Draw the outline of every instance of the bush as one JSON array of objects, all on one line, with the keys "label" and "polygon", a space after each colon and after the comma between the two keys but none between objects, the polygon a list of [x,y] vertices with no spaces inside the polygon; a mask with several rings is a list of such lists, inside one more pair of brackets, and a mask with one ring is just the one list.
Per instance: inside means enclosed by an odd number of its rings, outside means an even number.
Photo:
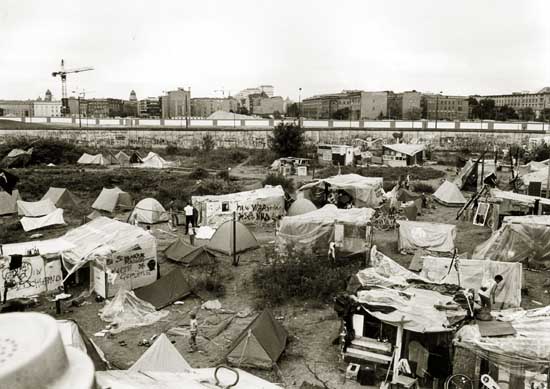
[{"label": "bush", "polygon": [[259,150],[250,150],[250,159],[249,164],[254,165],[267,166],[272,164],[275,159],[277,159],[277,155],[271,150],[267,149],[263,149]]},{"label": "bush", "polygon": [[216,178],[223,180],[229,180],[230,176],[229,171],[225,170],[223,170],[216,173]]},{"label": "bush", "polygon": [[30,165],[44,165],[50,163],[58,165],[63,164],[75,164],[80,157],[85,152],[94,153],[93,150],[72,144],[61,140],[45,139],[27,139],[23,138],[14,140],[0,146],[0,159],[9,153],[14,148],[22,149],[26,150],[32,146],[33,152]]},{"label": "bush", "polygon": [[174,155],[178,154],[178,149],[177,145],[168,145],[165,149],[165,154],[168,155]]},{"label": "bush", "polygon": [[212,151],[215,147],[215,143],[214,139],[211,134],[206,134],[202,139],[202,149],[204,152],[208,152]]},{"label": "bush", "polygon": [[262,186],[269,185],[274,186],[281,185],[284,190],[288,193],[293,193],[295,189],[294,183],[293,179],[277,174],[273,173],[269,173],[262,182]]},{"label": "bush", "polygon": [[192,179],[196,180],[208,178],[209,174],[209,173],[206,169],[199,167],[195,169],[189,174],[189,178]]},{"label": "bush", "polygon": [[414,183],[413,186],[413,191],[418,193],[422,193],[431,194],[435,192],[435,190],[433,186],[432,185],[420,182],[418,183]]},{"label": "bush", "polygon": [[281,123],[273,129],[273,136],[269,136],[269,146],[272,151],[280,157],[285,157],[298,156],[305,143],[305,132],[301,127],[295,124],[285,123]]},{"label": "bush", "polygon": [[233,193],[241,191],[241,187],[236,183],[229,181],[229,182],[222,180],[213,178],[209,178],[199,182],[192,190],[192,195],[217,195],[224,194]]}]

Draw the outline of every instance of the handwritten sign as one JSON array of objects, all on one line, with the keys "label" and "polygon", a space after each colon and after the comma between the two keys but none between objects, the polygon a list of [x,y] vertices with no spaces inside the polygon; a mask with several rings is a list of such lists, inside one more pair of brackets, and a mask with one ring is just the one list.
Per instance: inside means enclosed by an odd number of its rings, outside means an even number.
[{"label": "handwritten sign", "polygon": [[62,284],[62,278],[61,263],[59,259],[47,262],[40,256],[24,257],[21,268],[14,270],[9,270],[9,257],[0,262],[0,289],[3,293],[6,281],[14,285],[8,288],[7,299],[28,297],[40,294],[46,292],[57,292]]}]

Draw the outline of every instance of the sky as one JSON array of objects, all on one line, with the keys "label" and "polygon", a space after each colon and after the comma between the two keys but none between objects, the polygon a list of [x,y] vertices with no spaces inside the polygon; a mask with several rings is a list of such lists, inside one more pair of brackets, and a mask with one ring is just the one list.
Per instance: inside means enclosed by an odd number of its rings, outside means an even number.
[{"label": "sky", "polygon": [[61,97],[61,81],[51,76],[64,58],[67,69],[90,66],[95,70],[68,76],[68,91],[86,91],[86,97],[106,97],[127,98],[133,88],[139,98],[162,95],[163,91],[191,87],[192,97],[222,96],[221,89],[233,95],[242,89],[267,84],[275,86],[275,94],[295,100],[317,94],[336,92],[346,89],[440,92],[457,95],[509,93],[516,91],[536,91],[550,84],[550,0],[400,0],[343,0],[337,1],[281,0],[273,1],[251,0],[148,0],[66,0],[1,0],[0,15],[0,99],[26,99],[44,95],[45,89],[51,89],[56,99]]}]

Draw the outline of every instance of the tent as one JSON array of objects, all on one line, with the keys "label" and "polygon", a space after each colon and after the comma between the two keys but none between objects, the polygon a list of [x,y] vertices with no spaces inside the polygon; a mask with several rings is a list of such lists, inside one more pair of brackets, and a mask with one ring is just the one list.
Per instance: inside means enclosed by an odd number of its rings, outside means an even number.
[{"label": "tent", "polygon": [[135,290],[136,297],[150,303],[158,310],[159,310],[187,296],[193,292],[188,282],[184,272],[181,268],[176,268],[171,271],[167,275],[148,285]]},{"label": "tent", "polygon": [[504,218],[503,223],[499,230],[495,231],[488,240],[475,247],[472,257],[474,259],[479,259],[508,262],[522,262],[527,268],[542,269],[550,269],[550,216],[539,216],[530,215],[526,216],[509,216]]},{"label": "tent", "polygon": [[65,209],[74,208],[77,206],[77,200],[73,194],[69,190],[65,188],[60,188],[50,187],[46,193],[41,200],[49,199],[56,207]]},{"label": "tent", "polygon": [[206,119],[215,120],[238,120],[255,119],[255,117],[253,116],[246,115],[230,112],[219,110],[214,112]]},{"label": "tent", "polygon": [[520,177],[523,187],[527,188],[531,182],[541,182],[541,191],[546,191],[547,189],[548,169],[542,169],[540,170],[536,170],[530,173],[524,175]]},{"label": "tent", "polygon": [[271,369],[278,360],[285,349],[288,335],[285,329],[274,317],[270,310],[266,309],[257,316],[242,332],[233,342],[226,355],[226,358],[229,363],[238,367],[245,366]]},{"label": "tent", "polygon": [[18,213],[20,216],[35,217],[44,216],[49,214],[55,211],[56,207],[50,199],[46,199],[35,202],[27,202],[20,200],[17,201]]},{"label": "tent", "polygon": [[11,195],[4,191],[0,190],[0,216],[5,215],[16,213],[18,211],[17,202],[21,200],[18,190],[13,190]]},{"label": "tent", "polygon": [[128,155],[123,151],[119,151],[115,156],[115,157],[117,161],[120,165],[129,165],[130,161],[130,156]]},{"label": "tent", "polygon": [[40,217],[23,217],[20,221],[25,232],[31,231],[44,228],[55,225],[62,225],[66,224],[63,218],[63,209],[59,208],[53,211],[47,215]]},{"label": "tent", "polygon": [[103,188],[100,194],[97,198],[92,205],[93,209],[105,211],[110,212],[114,212],[118,208],[128,209],[132,207],[132,199],[129,193],[122,191],[120,188],[116,187],[111,189]]},{"label": "tent", "polygon": [[19,168],[27,166],[31,161],[32,156],[33,148],[29,148],[27,151],[19,149],[13,149],[4,157],[0,163],[0,166],[8,168]]},{"label": "tent", "polygon": [[249,229],[245,225],[240,222],[235,222],[235,232],[233,226],[233,221],[226,221],[218,228],[207,244],[205,248],[228,255],[238,254],[247,250],[259,247],[259,245],[255,237]]},{"label": "tent", "polygon": [[130,215],[128,220],[133,221],[135,216],[137,217],[137,221],[141,223],[151,224],[168,221],[169,217],[168,213],[160,203],[156,199],[150,198],[145,198],[137,203]]},{"label": "tent", "polygon": [[131,164],[135,164],[142,163],[142,158],[139,152],[138,151],[134,151],[131,155],[129,161]]},{"label": "tent", "polygon": [[147,156],[146,157],[142,159],[142,163],[138,166],[144,168],[151,168],[160,169],[172,167],[174,166],[174,163],[165,160],[157,154],[153,152],[149,152]]},{"label": "tent", "polygon": [[339,209],[334,205],[328,204],[317,210],[300,215],[284,217],[281,221],[276,240],[276,244],[279,251],[289,253],[294,250],[312,252],[318,255],[326,255],[330,242],[334,241],[339,251],[352,253],[364,250],[367,230],[367,225],[374,213],[373,209],[365,208]]},{"label": "tent", "polygon": [[445,180],[436,191],[433,195],[434,199],[438,202],[446,206],[455,207],[461,207],[466,204],[466,200],[458,188],[455,184]]},{"label": "tent", "polygon": [[285,198],[285,193],[281,186],[267,186],[260,189],[221,195],[192,196],[192,204],[199,212],[199,219],[201,223],[211,226],[216,227],[233,218],[233,212],[236,212],[238,220],[246,224],[255,224],[272,222],[278,219],[284,214]]},{"label": "tent", "polygon": [[164,333],[161,333],[152,346],[147,349],[142,355],[128,370],[128,372],[146,372],[150,371],[161,372],[171,372],[175,373],[184,372],[189,372],[193,369],[182,356]]},{"label": "tent", "polygon": [[86,219],[89,220],[93,220],[99,217],[102,217],[102,215],[99,211],[95,210],[94,209],[91,213],[86,216]]},{"label": "tent", "polygon": [[169,245],[165,251],[166,257],[174,261],[190,266],[198,266],[207,265],[215,263],[216,255],[203,245],[198,247],[190,245],[180,238],[179,238]]},{"label": "tent", "polygon": [[102,154],[92,155],[85,153],[78,159],[77,164],[82,164],[101,165],[107,165],[109,164]]},{"label": "tent", "polygon": [[287,212],[288,216],[294,216],[304,214],[313,211],[317,210],[317,207],[309,200],[305,198],[300,198],[291,204],[291,205]]},{"label": "tent", "polygon": [[481,178],[483,169],[483,182],[490,176],[495,174],[496,168],[493,160],[483,160],[480,156],[476,161],[468,160],[459,173],[453,182],[460,190],[472,191],[476,192],[478,187],[482,186]]},{"label": "tent", "polygon": [[178,262],[185,256],[196,249],[196,246],[191,245],[184,240],[184,239],[180,237],[175,240],[168,246],[164,252],[166,257],[174,261]]},{"label": "tent", "polygon": [[424,144],[412,144],[398,143],[396,144],[389,144],[383,145],[383,162],[389,166],[396,167],[401,167],[413,165],[419,165],[423,163]]},{"label": "tent", "polygon": [[344,191],[350,196],[355,207],[377,207],[381,204],[383,191],[382,187],[383,179],[379,177],[366,177],[356,174],[346,174],[344,175],[339,175],[323,179],[304,185],[298,189],[298,192],[303,192],[305,198],[310,199],[313,203],[325,205],[326,201],[326,188],[330,191]]},{"label": "tent", "polygon": [[419,249],[425,249],[438,252],[453,252],[455,247],[454,242],[456,235],[456,226],[448,224],[426,222],[410,221],[399,221],[398,238],[398,247],[399,251],[413,251]]},{"label": "tent", "polygon": [[108,362],[107,362],[101,349],[89,338],[75,320],[57,320],[57,326],[63,342],[66,347],[71,347],[79,349],[87,354],[92,361],[97,372],[98,371],[107,370],[109,366]]}]

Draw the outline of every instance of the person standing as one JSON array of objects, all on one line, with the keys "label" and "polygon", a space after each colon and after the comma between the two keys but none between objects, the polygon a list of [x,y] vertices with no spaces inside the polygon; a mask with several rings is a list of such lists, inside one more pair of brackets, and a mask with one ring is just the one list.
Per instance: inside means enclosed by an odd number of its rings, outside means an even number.
[{"label": "person standing", "polygon": [[187,227],[190,241],[190,244],[194,246],[195,235],[196,235],[195,227],[190,223]]},{"label": "person standing", "polygon": [[172,224],[172,228],[177,228],[177,207],[175,198],[172,198],[169,204],[169,208],[170,218]]},{"label": "person standing", "polygon": [[184,209],[186,221],[186,234],[189,234],[189,225],[195,226],[194,225],[193,215],[194,213],[194,208],[188,201]]},{"label": "person standing", "polygon": [[195,313],[191,313],[190,316],[190,336],[189,343],[191,347],[191,352],[193,352],[197,350],[197,346],[196,339],[198,331],[198,321],[197,321]]}]

